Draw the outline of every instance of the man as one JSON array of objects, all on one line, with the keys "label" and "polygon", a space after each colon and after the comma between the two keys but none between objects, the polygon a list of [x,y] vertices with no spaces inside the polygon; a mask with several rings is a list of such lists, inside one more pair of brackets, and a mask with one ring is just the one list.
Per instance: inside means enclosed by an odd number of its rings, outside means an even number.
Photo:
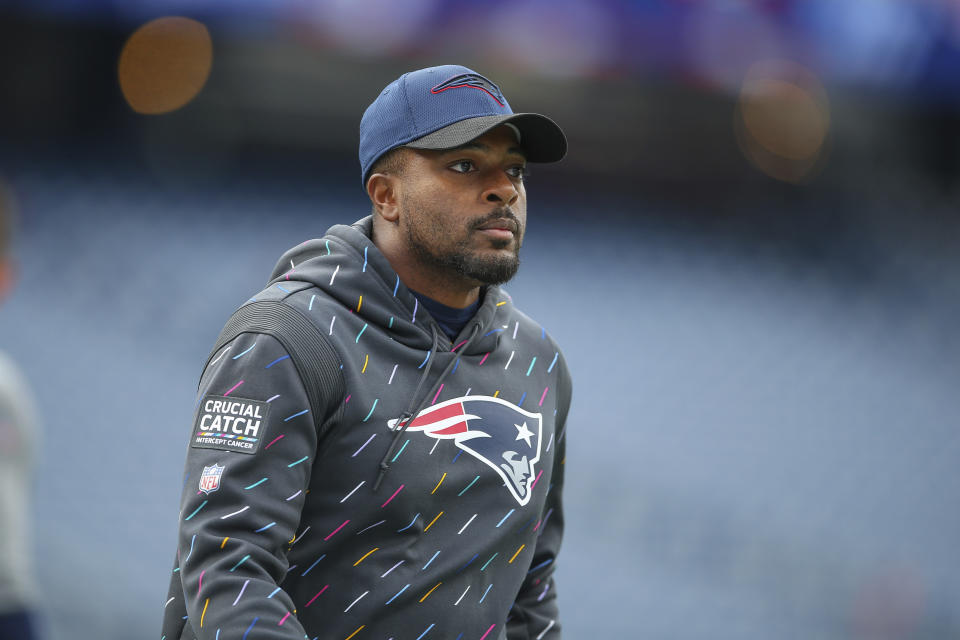
[{"label": "man", "polygon": [[364,114],[360,128],[361,178],[373,205],[373,215],[350,226],[336,225],[322,238],[295,247],[280,259],[269,286],[241,307],[224,330],[202,376],[182,495],[178,555],[164,612],[163,637],[182,638],[481,639],[560,638],[553,571],[562,531],[561,490],[570,378],[560,351],[543,329],[516,309],[498,285],[514,275],[526,226],[525,162],[557,161],[567,146],[560,128],[542,115],[513,113],[497,85],[463,66],[441,66],[408,73],[386,87]]},{"label": "man", "polygon": [[[26,383],[14,362],[0,351],[0,640],[12,639],[29,640],[35,637],[36,624],[32,610],[35,606],[36,590],[33,582],[30,522],[32,460],[37,424],[32,400]],[[14,278],[13,262],[10,253],[12,229],[12,213],[10,203],[0,184],[0,301],[12,289]]]}]

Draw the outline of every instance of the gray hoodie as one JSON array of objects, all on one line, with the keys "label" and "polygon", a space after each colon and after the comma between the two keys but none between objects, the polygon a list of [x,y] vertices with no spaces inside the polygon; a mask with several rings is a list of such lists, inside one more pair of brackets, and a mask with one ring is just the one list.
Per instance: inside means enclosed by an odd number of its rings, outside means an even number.
[{"label": "gray hoodie", "polygon": [[266,330],[242,333],[213,352],[201,379],[182,492],[177,558],[164,611],[162,638],[173,639],[433,639],[560,638],[553,574],[562,534],[561,496],[570,377],[560,350],[544,329],[513,307],[510,297],[498,287],[486,288],[478,311],[451,343],[371,241],[371,218],[333,228],[322,238],[299,245],[281,257],[270,284],[241,309],[280,304],[301,314],[330,357],[306,362],[287,341]]}]

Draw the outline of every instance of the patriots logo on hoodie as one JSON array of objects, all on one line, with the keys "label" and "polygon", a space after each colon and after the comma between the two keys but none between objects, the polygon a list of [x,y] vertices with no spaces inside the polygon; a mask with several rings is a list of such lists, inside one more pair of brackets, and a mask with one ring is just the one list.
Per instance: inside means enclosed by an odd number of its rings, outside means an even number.
[{"label": "patriots logo on hoodie", "polygon": [[[458,448],[465,451],[495,470],[503,480],[508,490],[521,506],[528,504],[536,476],[536,465],[540,459],[542,427],[542,414],[528,412],[502,399],[486,396],[464,396],[439,403],[425,409],[406,427],[406,431],[418,431],[437,439],[452,439]],[[394,431],[405,424],[394,419],[388,421],[389,428]]]}]

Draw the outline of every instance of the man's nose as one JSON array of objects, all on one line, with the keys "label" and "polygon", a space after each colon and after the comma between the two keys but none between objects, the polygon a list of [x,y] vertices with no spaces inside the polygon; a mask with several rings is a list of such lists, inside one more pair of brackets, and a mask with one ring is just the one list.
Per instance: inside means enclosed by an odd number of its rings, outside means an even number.
[{"label": "man's nose", "polygon": [[517,187],[507,174],[498,169],[492,172],[482,196],[483,201],[511,206],[519,199],[519,192]]}]

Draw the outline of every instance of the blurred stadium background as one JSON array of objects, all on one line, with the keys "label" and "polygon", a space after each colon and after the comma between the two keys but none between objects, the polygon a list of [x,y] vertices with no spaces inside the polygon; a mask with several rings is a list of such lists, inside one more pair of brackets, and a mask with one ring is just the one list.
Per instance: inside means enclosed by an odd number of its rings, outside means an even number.
[{"label": "blurred stadium background", "polygon": [[103,640],[156,637],[172,561],[182,463],[194,391],[208,349],[231,311],[261,285],[282,250],[368,211],[355,156],[361,111],[391,79],[408,69],[453,62],[469,65],[499,83],[515,109],[545,112],[566,128],[572,152],[560,166],[533,167],[528,244],[512,296],[564,344],[575,378],[566,497],[568,530],[559,571],[561,604],[568,638],[917,639],[960,638],[960,63],[960,4],[946,0],[489,0],[0,0],[0,177],[18,201],[20,286],[0,311],[0,347],[16,357],[34,385],[45,427],[37,472],[35,542],[46,637]]}]

